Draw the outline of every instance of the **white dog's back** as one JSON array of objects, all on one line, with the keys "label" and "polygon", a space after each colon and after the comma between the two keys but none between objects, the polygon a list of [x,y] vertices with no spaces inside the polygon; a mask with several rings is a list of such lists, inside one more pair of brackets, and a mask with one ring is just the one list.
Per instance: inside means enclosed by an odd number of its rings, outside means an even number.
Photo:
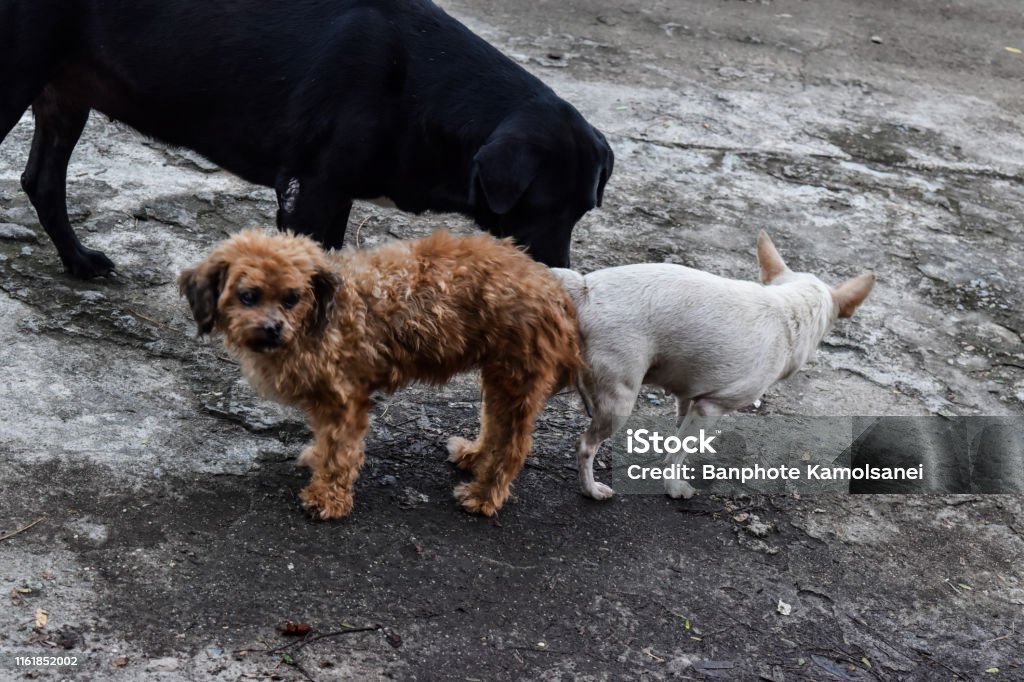
[{"label": "white dog's back", "polygon": [[[679,396],[759,394],[775,381],[791,373],[807,360],[831,321],[825,312],[832,304],[827,286],[808,279],[783,286],[769,287],[753,282],[733,280],[679,265],[650,263],[608,268],[582,276],[572,271],[556,269],[577,306],[580,328],[588,361],[612,366],[643,367],[643,383],[655,384]],[[805,350],[793,348],[794,331],[814,337]]]}]

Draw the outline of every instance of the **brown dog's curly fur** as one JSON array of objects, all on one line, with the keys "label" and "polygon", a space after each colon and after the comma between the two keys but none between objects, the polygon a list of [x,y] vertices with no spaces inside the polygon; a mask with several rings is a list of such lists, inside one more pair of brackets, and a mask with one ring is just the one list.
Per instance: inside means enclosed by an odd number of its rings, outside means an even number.
[{"label": "brown dog's curly fur", "polygon": [[236,353],[251,384],[265,395],[306,410],[315,438],[299,459],[312,468],[312,479],[301,495],[304,504],[325,519],[343,517],[352,509],[354,484],[364,459],[363,448],[373,390],[394,391],[413,382],[444,383],[459,372],[481,369],[483,401],[480,436],[474,441],[453,437],[449,442],[450,461],[473,474],[473,480],[455,488],[455,496],[466,510],[490,516],[503,505],[530,449],[533,424],[548,397],[569,383],[582,364],[575,310],[561,282],[510,242],[483,235],[457,238],[442,230],[422,240],[390,243],[374,250],[326,253],[307,237],[247,230],[221,243],[202,264],[181,274],[179,287],[189,300],[200,334],[220,331],[229,349]]}]

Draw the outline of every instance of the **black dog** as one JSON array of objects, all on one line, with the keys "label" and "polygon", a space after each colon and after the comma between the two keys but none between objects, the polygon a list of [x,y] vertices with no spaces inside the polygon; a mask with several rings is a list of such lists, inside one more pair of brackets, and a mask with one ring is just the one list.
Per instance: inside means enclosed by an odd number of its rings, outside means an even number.
[{"label": "black dog", "polygon": [[571,229],[586,211],[599,205],[614,157],[604,137],[549,88],[427,0],[0,0],[0,141],[31,104],[35,118],[34,140],[22,183],[67,269],[79,278],[108,274],[114,265],[106,256],[79,243],[66,214],[66,167],[92,108],[160,140],[193,149],[248,181],[276,188],[279,204],[278,227],[308,234],[330,248],[341,246],[353,199],[389,199],[400,209],[417,213],[429,210],[460,212],[497,236],[512,236],[542,263],[568,267]]}]

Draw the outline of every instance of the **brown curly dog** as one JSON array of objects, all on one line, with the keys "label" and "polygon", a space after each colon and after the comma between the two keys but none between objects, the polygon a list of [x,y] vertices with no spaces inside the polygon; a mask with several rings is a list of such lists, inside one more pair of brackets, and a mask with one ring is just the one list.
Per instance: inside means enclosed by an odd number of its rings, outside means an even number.
[{"label": "brown curly dog", "polygon": [[264,395],[305,410],[316,438],[299,459],[312,469],[312,479],[301,495],[304,505],[323,519],[344,517],[353,507],[353,487],[364,459],[363,442],[368,426],[372,391],[391,392],[415,382],[443,384],[459,372],[481,369],[483,401],[480,436],[474,441],[453,437],[449,442],[450,461],[473,474],[473,481],[456,486],[455,496],[466,510],[490,516],[503,505],[531,447],[534,421],[549,396],[568,384],[582,364],[575,310],[561,282],[510,242],[483,235],[459,238],[442,231],[420,240],[390,243],[374,250],[327,253],[307,237],[248,229],[219,244],[205,261],[181,274],[178,286],[189,302],[200,333],[222,332],[226,346],[238,356],[249,382]]}]

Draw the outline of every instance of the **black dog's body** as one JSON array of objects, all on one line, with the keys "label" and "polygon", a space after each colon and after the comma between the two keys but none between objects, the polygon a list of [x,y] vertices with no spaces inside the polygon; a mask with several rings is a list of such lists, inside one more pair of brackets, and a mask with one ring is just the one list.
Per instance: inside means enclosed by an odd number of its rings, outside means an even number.
[{"label": "black dog's body", "polygon": [[92,108],[159,140],[193,149],[248,181],[276,188],[279,201],[278,226],[312,235],[328,247],[342,244],[352,199],[387,198],[406,211],[440,210],[464,213],[497,236],[513,236],[541,262],[566,267],[572,226],[588,210],[598,204],[614,160],[604,137],[550,89],[427,0],[0,0],[0,140],[31,104],[36,126],[30,158],[21,181],[68,270],[83,278],[108,273],[114,266],[104,255],[81,246],[70,227],[65,206],[66,165]]}]

